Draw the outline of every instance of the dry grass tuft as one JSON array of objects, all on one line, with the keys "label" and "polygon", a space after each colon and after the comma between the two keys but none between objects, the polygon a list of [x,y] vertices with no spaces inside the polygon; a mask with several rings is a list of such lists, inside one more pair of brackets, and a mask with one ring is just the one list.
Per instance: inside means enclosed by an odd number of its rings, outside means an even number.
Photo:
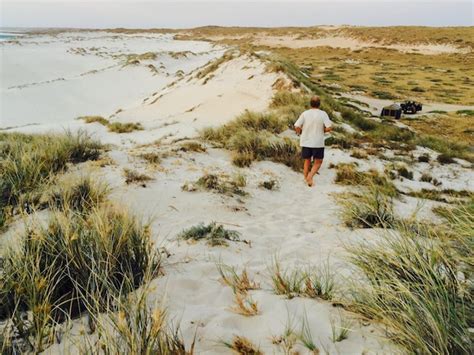
[{"label": "dry grass tuft", "polygon": [[234,292],[234,301],[235,305],[231,309],[236,313],[245,316],[254,316],[259,314],[258,304],[246,293]]},{"label": "dry grass tuft", "polygon": [[84,120],[86,124],[94,123],[98,123],[104,126],[108,126],[109,125],[109,121],[103,117],[101,116],[82,116],[77,119],[79,119]]},{"label": "dry grass tuft", "polygon": [[155,165],[160,164],[161,160],[161,155],[157,153],[149,152],[147,153],[143,153],[139,155],[140,158],[146,161],[150,164]]},{"label": "dry grass tuft", "polygon": [[245,355],[263,355],[259,348],[254,345],[250,340],[242,336],[235,336],[232,340],[231,342],[223,342],[225,346],[234,351],[238,354]]},{"label": "dry grass tuft", "polygon": [[138,123],[127,123],[113,122],[108,125],[108,128],[110,132],[119,133],[129,133],[138,130],[143,130],[142,124]]},{"label": "dry grass tuft", "polygon": [[153,180],[153,178],[149,176],[127,168],[124,169],[125,183],[128,184],[135,183],[144,185],[147,182]]},{"label": "dry grass tuft", "polygon": [[186,152],[192,151],[193,152],[206,152],[206,148],[200,143],[191,141],[192,142],[186,142],[182,144],[181,145],[180,150]]},{"label": "dry grass tuft", "polygon": [[250,290],[255,290],[260,288],[260,285],[254,281],[250,279],[245,268],[242,271],[241,275],[238,274],[234,267],[226,265],[220,262],[216,264],[218,271],[221,276],[222,281],[227,285],[231,287],[235,292],[245,293]]},{"label": "dry grass tuft", "polygon": [[244,196],[248,194],[242,188],[246,186],[246,179],[244,175],[240,174],[235,174],[232,176],[225,174],[221,174],[219,175],[206,173],[194,183],[186,183],[181,187],[185,191],[195,191],[198,189],[204,190],[211,191],[229,196],[235,196],[233,195]]}]

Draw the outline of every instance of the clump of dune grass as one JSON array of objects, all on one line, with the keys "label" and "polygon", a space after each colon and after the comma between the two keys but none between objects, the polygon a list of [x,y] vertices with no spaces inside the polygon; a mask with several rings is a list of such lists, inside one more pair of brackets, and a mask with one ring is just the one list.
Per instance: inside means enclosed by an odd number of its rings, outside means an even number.
[{"label": "clump of dune grass", "polygon": [[425,153],[423,154],[418,157],[418,161],[421,162],[428,162],[426,163],[430,162],[430,155],[427,153]]},{"label": "clump of dune grass", "polygon": [[105,184],[92,178],[91,176],[87,175],[88,176],[69,177],[53,188],[48,197],[48,201],[50,208],[58,210],[72,210],[81,213],[88,211],[104,202],[108,194],[109,190]]},{"label": "clump of dune grass", "polygon": [[406,195],[414,197],[432,200],[442,202],[448,203],[452,202],[456,202],[456,200],[463,200],[470,199],[474,196],[473,192],[466,190],[460,190],[444,189],[440,190],[434,189],[427,189],[423,188],[423,189],[416,191],[411,191],[406,193]]},{"label": "clump of dune grass", "polygon": [[94,339],[86,338],[86,342],[82,346],[81,353],[128,354],[169,354],[186,355],[194,353],[194,340],[187,350],[177,327],[174,329],[168,325],[166,312],[160,304],[150,307],[147,303],[149,290],[146,285],[143,289],[129,294],[114,298],[114,307],[109,309],[105,314],[100,312],[94,303],[88,306],[95,325]]},{"label": "clump of dune grass", "polygon": [[258,315],[259,313],[258,303],[252,299],[252,297],[247,293],[238,292],[234,291],[234,301],[235,305],[231,308],[233,312],[247,317],[252,316]]},{"label": "clump of dune grass", "polygon": [[20,333],[23,340],[23,346],[29,347],[36,352],[42,352],[54,339],[57,325],[70,318],[80,315],[92,302],[100,306],[101,310],[107,309],[114,296],[127,294],[141,285],[145,277],[149,273],[155,275],[160,267],[160,260],[151,243],[149,227],[123,209],[109,204],[105,203],[78,214],[74,209],[53,211],[47,225],[35,220],[29,224],[17,247],[10,250],[4,258],[3,271],[0,275],[2,315],[10,318],[16,333]]},{"label": "clump of dune grass", "polygon": [[332,337],[331,338],[333,342],[333,343],[340,342],[348,338],[348,335],[351,330],[351,328],[353,325],[352,321],[344,317],[339,313],[338,317],[332,317],[330,318],[331,326]]},{"label": "clump of dune grass", "polygon": [[317,298],[325,300],[332,300],[335,295],[336,286],[335,281],[335,274],[330,269],[328,263],[317,267],[313,266],[305,268],[282,269],[279,261],[275,258],[269,270],[271,276],[274,292],[280,295],[284,295],[289,298],[293,298],[298,296],[302,297]]},{"label": "clump of dune grass", "polygon": [[369,228],[384,227],[388,228],[394,225],[396,221],[394,214],[392,197],[386,194],[384,190],[373,184],[368,186],[359,193],[352,193],[340,195],[337,199],[343,207],[342,217],[345,223],[348,227],[355,228]]},{"label": "clump of dune grass", "polygon": [[320,351],[313,338],[312,334],[307,317],[307,314],[305,313],[302,323],[301,331],[299,334],[299,339],[303,345],[309,352],[309,354],[317,355],[321,352]]},{"label": "clump of dune grass", "polygon": [[303,292],[304,295],[311,298],[319,298],[325,300],[332,300],[335,295],[336,286],[335,279],[335,273],[331,271],[328,263],[326,263],[317,268],[314,267],[310,268],[304,272],[304,282],[305,286]]},{"label": "clump of dune grass", "polygon": [[242,336],[234,336],[234,338],[230,341],[223,341],[223,344],[228,348],[232,350],[238,354],[245,355],[262,355],[263,353],[260,349],[253,344],[250,340]]},{"label": "clump of dune grass", "polygon": [[269,271],[270,271],[273,287],[276,294],[280,295],[284,295],[289,298],[293,298],[303,293],[304,283],[305,279],[305,275],[303,271],[297,269],[291,270],[286,269],[282,270],[280,262],[276,259],[274,259]]},{"label": "clump of dune grass", "polygon": [[230,230],[225,229],[222,225],[213,222],[206,225],[202,223],[196,226],[194,226],[181,232],[178,236],[179,239],[188,240],[200,241],[201,240],[206,240],[208,245],[213,246],[227,246],[229,241],[236,242],[241,241],[240,237],[240,233],[236,231]]},{"label": "clump of dune grass", "polygon": [[235,54],[231,51],[227,51],[220,57],[208,63],[204,68],[197,72],[196,77],[196,78],[200,79],[204,78],[209,75],[216,71],[222,64],[233,59]]},{"label": "clump of dune grass", "polygon": [[277,179],[273,178],[269,178],[269,179],[263,181],[259,183],[259,187],[269,190],[278,190],[279,188],[279,182]]},{"label": "clump of dune grass", "polygon": [[196,189],[200,189],[209,191],[213,191],[217,193],[222,194],[229,196],[235,196],[233,195],[244,196],[248,194],[242,188],[246,186],[246,179],[244,175],[240,174],[235,174],[231,176],[226,174],[216,174],[206,173],[201,177],[194,183],[185,183],[182,187],[183,190],[188,191],[195,191]]},{"label": "clump of dune grass", "polygon": [[190,141],[190,142],[181,143],[180,150],[186,152],[192,151],[190,152],[205,152],[206,150],[206,149],[202,144],[198,142]]},{"label": "clump of dune grass", "polygon": [[413,180],[413,172],[409,170],[408,169],[405,165],[400,165],[396,168],[398,175],[410,180]]},{"label": "clump of dune grass", "polygon": [[208,128],[202,131],[201,135],[203,139],[221,144],[225,148],[229,149],[236,153],[236,157],[233,161],[239,166],[250,166],[250,159],[259,160],[270,160],[276,162],[282,163],[296,170],[301,170],[301,160],[299,152],[300,150],[297,141],[287,137],[281,138],[276,135],[287,129],[287,124],[276,113],[256,113],[248,111],[229,123],[219,128]]},{"label": "clump of dune grass", "polygon": [[237,152],[233,154],[232,158],[232,162],[235,166],[240,167],[249,167],[255,159],[254,153],[250,152]]},{"label": "clump of dune grass", "polygon": [[110,123],[107,127],[110,132],[119,133],[128,133],[139,130],[143,130],[143,126],[139,123],[132,123],[130,122],[126,123],[116,122],[112,122],[114,123]]},{"label": "clump of dune grass", "polygon": [[102,145],[84,132],[80,132],[52,135],[28,135],[16,133],[9,134],[5,133],[0,133],[0,168],[2,172],[0,176],[0,207],[3,223],[7,222],[9,218],[15,214],[17,208],[30,210],[38,204],[43,190],[54,181],[56,175],[67,170],[68,164],[73,163],[78,163],[99,158],[103,149]]},{"label": "clump of dune grass", "polygon": [[124,169],[125,183],[128,184],[135,183],[140,184],[144,184],[149,181],[153,180],[153,178],[148,175],[126,168]]},{"label": "clump of dune grass", "polygon": [[361,149],[354,149],[351,153],[351,157],[358,159],[367,159],[368,157],[368,156],[367,152]]},{"label": "clump of dune grass", "polygon": [[155,165],[160,163],[161,161],[161,155],[157,153],[151,152],[146,152],[148,153],[143,153],[139,155],[138,156],[150,164]]},{"label": "clump of dune grass", "polygon": [[103,117],[101,116],[82,116],[77,119],[80,119],[84,121],[84,122],[88,124],[93,123],[98,123],[104,126],[108,126],[109,125],[109,121]]},{"label": "clump of dune grass", "polygon": [[397,196],[397,191],[394,185],[385,175],[380,173],[376,170],[371,170],[364,172],[357,170],[355,164],[340,164],[336,166],[336,173],[335,182],[339,184],[346,185],[361,185],[366,186],[373,185],[378,187],[385,194],[391,196]]},{"label": "clump of dune grass", "polygon": [[216,264],[219,273],[223,282],[234,290],[235,290],[241,293],[245,293],[250,290],[255,290],[260,288],[259,284],[249,278],[248,274],[245,268],[242,271],[240,275],[239,274],[234,267],[226,265],[221,262]]},{"label": "clump of dune grass", "polygon": [[420,178],[420,181],[424,182],[428,182],[429,183],[433,181],[433,176],[428,173],[423,173]]},{"label": "clump of dune grass", "polygon": [[[396,232],[380,233],[379,241],[348,246],[351,261],[364,276],[356,290],[353,309],[385,326],[390,338],[405,348],[408,353],[431,354],[468,354],[473,345],[469,332],[473,315],[472,300],[472,273],[465,273],[466,260],[458,250],[459,246],[472,239],[473,220],[472,215],[460,227],[459,231],[453,231],[446,235],[441,228],[427,229],[428,233],[419,234],[419,230],[402,223],[398,224]],[[458,217],[464,219],[466,211],[462,209]]]},{"label": "clump of dune grass", "polygon": [[439,154],[437,158],[437,161],[442,164],[452,164],[456,162],[451,155],[444,153],[440,154]]}]

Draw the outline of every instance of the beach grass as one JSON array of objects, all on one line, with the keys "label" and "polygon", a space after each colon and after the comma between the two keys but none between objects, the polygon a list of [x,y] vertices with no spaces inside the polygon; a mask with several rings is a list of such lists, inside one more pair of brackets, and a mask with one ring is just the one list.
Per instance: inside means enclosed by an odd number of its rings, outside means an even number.
[{"label": "beach grass", "polygon": [[[45,350],[54,340],[55,330],[61,324],[88,311],[89,305],[93,303],[103,311],[107,309],[114,298],[129,293],[141,285],[149,272],[155,276],[161,265],[160,257],[151,244],[149,227],[127,211],[110,203],[105,202],[94,206],[89,205],[79,213],[73,204],[59,204],[60,209],[54,209],[47,225],[34,218],[29,224],[17,247],[13,248],[5,255],[0,278],[1,294],[0,316],[9,319],[15,330],[20,332],[22,341],[16,345],[30,347],[38,352]],[[60,201],[68,201],[66,195]]]},{"label": "beach grass", "polygon": [[10,134],[0,133],[0,164],[2,171],[0,179],[0,209],[4,225],[15,214],[24,209],[31,210],[39,204],[42,194],[46,187],[52,184],[57,174],[67,171],[68,165],[91,160],[97,160],[104,148],[102,144],[92,138],[84,132],[80,132],[51,135],[28,135],[16,133]]},{"label": "beach grass", "polygon": [[225,229],[222,225],[213,222],[207,225],[202,223],[184,230],[178,235],[178,239],[198,241],[202,240],[206,240],[207,244],[211,246],[228,246],[228,241],[236,242],[240,241],[240,235],[237,231],[229,230]]}]

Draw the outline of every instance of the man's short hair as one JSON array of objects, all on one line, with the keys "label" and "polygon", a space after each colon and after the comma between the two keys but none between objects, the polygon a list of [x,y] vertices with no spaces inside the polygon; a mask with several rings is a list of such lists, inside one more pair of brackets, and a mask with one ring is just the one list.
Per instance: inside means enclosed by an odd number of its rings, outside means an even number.
[{"label": "man's short hair", "polygon": [[310,104],[312,108],[319,108],[320,106],[321,101],[319,96],[313,96],[310,101]]}]

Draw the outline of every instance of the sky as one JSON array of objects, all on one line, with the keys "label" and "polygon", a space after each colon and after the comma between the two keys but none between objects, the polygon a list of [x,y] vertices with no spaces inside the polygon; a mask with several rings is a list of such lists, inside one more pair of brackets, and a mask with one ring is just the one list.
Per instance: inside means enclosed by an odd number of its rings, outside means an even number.
[{"label": "sky", "polygon": [[94,0],[83,1],[73,0],[0,0],[0,27],[64,27],[87,28],[113,28],[117,27],[136,28],[189,28],[208,25],[276,27],[288,26],[337,25],[343,24],[373,26],[413,25],[432,26],[473,26],[473,8],[474,0],[327,0],[285,1],[257,0],[251,1],[217,0],[212,1],[186,0],[171,1],[167,0]]}]

